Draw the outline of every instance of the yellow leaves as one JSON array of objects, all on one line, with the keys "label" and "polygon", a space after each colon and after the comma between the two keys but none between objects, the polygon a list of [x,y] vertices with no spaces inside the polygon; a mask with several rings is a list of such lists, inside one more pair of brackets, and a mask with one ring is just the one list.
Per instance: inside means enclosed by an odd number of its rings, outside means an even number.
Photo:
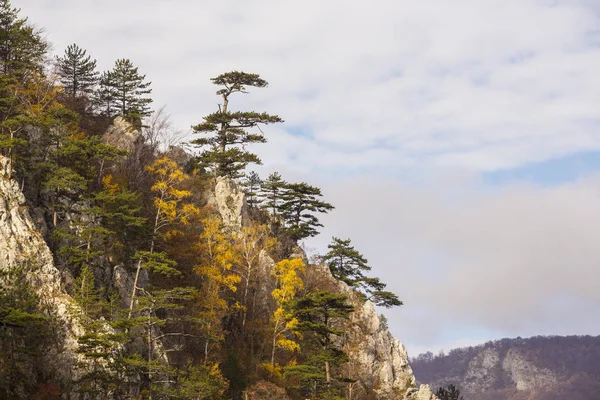
[{"label": "yellow leaves", "polygon": [[156,160],[145,169],[152,174],[154,178],[154,183],[150,190],[156,194],[153,203],[156,210],[155,227],[156,231],[168,224],[179,223],[185,225],[200,214],[200,210],[191,203],[184,203],[183,200],[192,196],[192,193],[179,187],[181,183],[188,179],[188,175],[184,173],[175,161],[166,156]]},{"label": "yellow leaves", "polygon": [[120,192],[120,188],[118,184],[113,182],[113,176],[109,174],[109,175],[104,176],[102,179],[102,183],[104,188],[109,194],[114,195]]},{"label": "yellow leaves", "polygon": [[298,290],[303,289],[303,282],[299,274],[305,271],[304,263],[300,258],[290,260],[285,259],[277,263],[270,274],[276,279],[276,287],[272,292],[272,296],[277,303],[278,307],[274,312],[271,319],[273,326],[273,342],[274,348],[280,348],[289,351],[300,351],[300,345],[289,337],[301,337],[299,330],[299,321],[288,311],[286,311],[285,305],[295,297]]},{"label": "yellow leaves", "polygon": [[287,339],[284,337],[277,339],[277,347],[287,351],[293,352],[294,351],[300,351],[300,345],[292,340]]},{"label": "yellow leaves", "polygon": [[290,300],[295,296],[297,291],[303,289],[303,282],[298,272],[304,272],[305,268],[302,260],[298,258],[290,260],[285,259],[277,263],[271,272],[271,274],[276,280],[277,288],[273,290],[272,295],[276,302],[281,305]]}]

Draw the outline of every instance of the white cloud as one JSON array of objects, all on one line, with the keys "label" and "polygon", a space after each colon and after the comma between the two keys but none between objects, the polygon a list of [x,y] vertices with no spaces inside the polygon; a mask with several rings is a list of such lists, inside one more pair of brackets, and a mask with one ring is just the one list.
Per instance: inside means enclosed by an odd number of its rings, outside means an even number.
[{"label": "white cloud", "polygon": [[386,312],[393,331],[411,346],[449,349],[448,343],[456,342],[456,332],[484,330],[498,336],[525,336],[538,334],[597,333],[600,329],[600,283],[598,279],[600,223],[600,176],[594,176],[569,184],[547,189],[521,183],[491,190],[475,180],[449,176],[444,185],[440,180],[418,187],[373,177],[353,178],[327,186],[327,196],[338,208],[322,220],[326,226],[321,236],[309,245],[323,249],[331,236],[352,237],[353,244],[366,255],[374,269],[407,304],[403,307]]},{"label": "white cloud", "polygon": [[[101,0],[87,1],[13,0],[39,26],[46,27],[58,53],[74,41],[98,59],[101,68],[110,68],[116,58],[129,57],[153,83],[155,104],[167,104],[175,123],[186,130],[216,108],[217,99],[209,78],[234,68],[262,74],[271,86],[231,100],[232,106],[277,112],[287,123],[264,128],[271,144],[256,147],[266,164],[260,171],[279,169],[287,179],[321,184],[326,198],[339,208],[325,220],[326,233],[313,243],[323,249],[329,234],[351,237],[408,305],[391,313],[390,324],[403,340],[415,346],[439,348],[459,339],[447,337],[446,332],[479,329],[505,335],[598,331],[598,280],[594,272],[600,261],[599,247],[594,245],[599,236],[598,181],[593,179],[551,189],[515,185],[490,192],[468,179],[446,175],[419,186],[404,185],[381,176],[411,178],[460,169],[477,178],[479,172],[507,168],[587,150],[600,150],[598,131],[600,116],[600,63],[599,2],[591,0],[435,0],[419,2],[405,0],[359,1],[281,1]],[[331,184],[332,176],[351,176],[339,184]],[[375,172],[379,177],[356,178],[363,171]]]},{"label": "white cloud", "polygon": [[[380,167],[392,168],[413,162],[485,170],[510,167],[600,147],[596,133],[600,100],[600,51],[598,39],[599,8],[595,2],[526,0],[512,1],[380,1],[376,5],[355,1],[279,1],[216,2],[174,1],[97,1],[93,2],[24,0],[17,3],[32,20],[48,28],[58,52],[73,40],[81,43],[107,69],[117,57],[130,57],[152,81],[157,104],[167,103],[177,124],[186,129],[214,109],[217,100],[208,78],[226,70],[241,69],[260,73],[271,82],[271,87],[234,101],[234,105],[264,109],[280,114],[288,122],[287,127],[304,125],[318,148],[326,147],[338,167],[377,164],[377,153],[363,157],[345,157],[344,149],[362,150],[389,145],[395,156]],[[320,158],[287,161],[294,166],[310,164],[315,172],[333,163]]]}]

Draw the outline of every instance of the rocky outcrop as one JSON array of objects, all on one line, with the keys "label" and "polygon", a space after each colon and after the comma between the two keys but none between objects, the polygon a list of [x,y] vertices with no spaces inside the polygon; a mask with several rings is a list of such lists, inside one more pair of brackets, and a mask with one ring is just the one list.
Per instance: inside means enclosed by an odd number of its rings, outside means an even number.
[{"label": "rocky outcrop", "polygon": [[511,348],[507,353],[502,362],[502,368],[509,374],[517,389],[521,391],[530,390],[535,388],[553,385],[557,382],[557,374],[546,368],[539,368],[532,363],[526,360],[525,358],[517,348]]},{"label": "rocky outcrop", "polygon": [[235,181],[225,177],[217,177],[214,189],[214,191],[207,194],[208,199],[207,203],[215,208],[219,213],[225,227],[235,230],[240,228],[247,216],[246,197],[243,191]]},{"label": "rocky outcrop", "polygon": [[[317,265],[314,272],[341,292],[346,294],[356,306],[356,311],[352,314],[350,322],[345,329],[346,334],[341,343],[350,359],[347,367],[351,376],[359,377],[358,385],[352,388],[354,394],[352,398],[360,398],[360,393],[375,393],[378,400],[438,400],[427,385],[416,386],[414,375],[408,361],[408,356],[405,348],[399,340],[393,337],[378,315],[373,304],[369,301],[359,300],[354,292],[348,285],[335,279],[326,265]],[[225,226],[235,230],[242,226],[247,216],[245,195],[236,183],[226,178],[217,178],[214,194],[208,203],[213,205],[219,212]],[[258,277],[261,282],[266,282],[274,263],[271,257],[264,251],[260,254],[258,266]],[[307,259],[306,255],[300,247],[296,247],[291,258]],[[266,301],[272,289],[262,285],[262,289],[258,296]]]},{"label": "rocky outcrop", "polygon": [[469,364],[468,369],[465,375],[465,383],[464,387],[467,392],[485,391],[491,387],[494,383],[496,378],[496,366],[498,365],[500,358],[498,352],[494,349],[490,348],[484,350],[471,360]]},{"label": "rocky outcrop", "polygon": [[133,150],[137,142],[141,139],[141,135],[139,131],[133,128],[131,124],[122,117],[120,116],[114,119],[113,123],[102,136],[102,141],[107,144],[111,145],[121,150],[123,150],[129,153]]},{"label": "rocky outcrop", "polygon": [[597,376],[600,370],[597,354],[600,354],[600,337],[584,336],[537,336],[529,338],[502,339],[472,347],[451,350],[448,354],[436,356],[430,353],[421,355],[412,360],[411,364],[418,380],[431,383],[434,387],[455,385],[467,399],[478,400],[504,399],[508,400],[537,399],[581,399],[586,400],[594,398],[600,387]]},{"label": "rocky outcrop", "polygon": [[78,347],[77,338],[85,332],[74,314],[76,307],[71,297],[66,294],[62,287],[60,271],[55,267],[52,254],[29,214],[25,199],[16,181],[10,179],[11,173],[9,160],[0,155],[0,271],[6,271],[16,268],[23,268],[27,279],[33,289],[60,322],[63,328],[63,348],[60,353],[43,355],[47,364],[56,368],[56,373],[63,376],[65,380],[75,378],[82,361],[81,357],[76,353]]}]

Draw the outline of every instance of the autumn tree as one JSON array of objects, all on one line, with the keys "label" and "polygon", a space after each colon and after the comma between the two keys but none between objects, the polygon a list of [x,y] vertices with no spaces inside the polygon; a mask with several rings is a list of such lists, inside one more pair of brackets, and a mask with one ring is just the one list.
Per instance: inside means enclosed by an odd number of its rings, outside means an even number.
[{"label": "autumn tree", "polygon": [[[261,164],[259,157],[245,148],[249,143],[266,143],[266,138],[260,130],[260,125],[283,122],[281,118],[276,115],[271,115],[265,112],[260,113],[252,111],[230,111],[229,106],[230,96],[235,93],[247,93],[247,87],[265,88],[268,83],[257,74],[251,74],[243,72],[231,71],[211,79],[213,83],[221,87],[217,92],[223,101],[217,111],[204,117],[201,123],[192,127],[194,132],[208,136],[196,139],[190,142],[201,148],[206,148],[199,157],[200,166],[210,169],[214,175],[235,178],[240,177],[244,168],[250,163]],[[248,131],[256,127],[256,131]]]},{"label": "autumn tree", "polygon": [[238,257],[233,247],[231,237],[223,231],[219,220],[215,217],[208,217],[202,221],[203,230],[199,236],[196,248],[199,256],[199,263],[193,268],[202,281],[202,289],[197,298],[196,305],[199,311],[197,317],[202,323],[202,333],[204,344],[204,364],[208,363],[211,350],[225,338],[221,325],[221,321],[230,310],[228,299],[231,294],[235,293],[241,280],[240,276],[233,271],[233,265],[238,261]]},{"label": "autumn tree", "polygon": [[255,285],[256,276],[261,253],[268,252],[273,249],[277,242],[275,238],[270,237],[271,232],[267,225],[252,224],[248,226],[243,226],[239,232],[235,234],[234,245],[234,249],[238,255],[236,268],[241,279],[241,295],[240,302],[242,313],[242,318],[241,325],[243,334],[245,331],[249,305],[248,302],[248,297],[251,286]]},{"label": "autumn tree", "polygon": [[96,70],[96,61],[89,56],[85,50],[81,48],[76,44],[72,44],[67,47],[63,56],[56,56],[56,68],[57,74],[66,94],[73,99],[79,96],[84,96],[89,97],[92,95],[100,76]]},{"label": "autumn tree", "polygon": [[190,218],[198,213],[198,209],[189,203],[183,201],[191,196],[191,192],[180,188],[180,184],[188,177],[174,161],[167,157],[163,157],[158,159],[146,168],[154,180],[151,190],[154,196],[153,201],[153,214],[151,218],[151,224],[150,243],[147,251],[138,251],[135,257],[137,261],[136,272],[130,302],[130,318],[134,307],[137,290],[137,286],[141,269],[146,268],[167,276],[180,275],[179,271],[175,268],[175,263],[163,252],[155,252],[157,241],[162,238],[162,234],[169,228],[178,223],[187,224]]},{"label": "autumn tree", "polygon": [[303,261],[299,258],[290,260],[285,259],[277,263],[272,270],[271,275],[276,279],[276,288],[272,291],[272,296],[276,304],[276,308],[271,318],[271,323],[273,328],[272,335],[272,343],[270,363],[270,370],[275,372],[275,355],[277,349],[283,349],[289,351],[296,351],[300,350],[300,346],[294,338],[300,336],[298,319],[292,314],[287,306],[295,297],[297,292],[303,288],[303,282],[300,275],[305,269]]},{"label": "autumn tree", "polygon": [[303,182],[304,183],[285,184],[282,196],[282,202],[279,207],[281,215],[283,216],[288,234],[295,240],[300,240],[305,238],[314,236],[318,234],[317,228],[323,226],[319,221],[315,214],[318,213],[326,213],[334,209],[334,206],[319,199],[322,195],[320,189]]}]

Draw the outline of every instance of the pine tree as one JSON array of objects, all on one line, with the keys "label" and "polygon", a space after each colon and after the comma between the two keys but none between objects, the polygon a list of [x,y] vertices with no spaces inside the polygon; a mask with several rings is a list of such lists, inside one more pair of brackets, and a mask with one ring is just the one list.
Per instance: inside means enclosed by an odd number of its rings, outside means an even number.
[{"label": "pine tree", "polygon": [[118,59],[115,63],[113,70],[103,73],[100,79],[100,87],[97,94],[97,106],[103,110],[103,114],[109,117],[119,115],[135,125],[140,127],[142,118],[153,113],[149,106],[153,101],[150,97],[146,97],[153,91],[149,88],[151,82],[145,82],[146,76],[140,74],[137,67],[135,67],[129,59]]},{"label": "pine tree", "polygon": [[18,79],[23,79],[33,73],[41,73],[43,70],[43,65],[44,57],[48,49],[48,43],[42,38],[40,33],[34,27],[27,23],[27,18],[19,18],[19,9],[12,7],[10,0],[0,0],[0,72],[5,75]]},{"label": "pine tree", "polygon": [[351,286],[356,286],[365,276],[362,272],[371,270],[371,267],[367,265],[368,260],[350,244],[350,239],[343,240],[333,236],[332,241],[328,246],[329,252],[323,256],[323,261],[328,265],[331,272],[335,278],[344,282]]},{"label": "pine tree", "polygon": [[261,131],[252,133],[248,129],[257,128],[261,125],[283,122],[281,118],[275,115],[250,111],[229,111],[229,97],[235,93],[247,93],[246,87],[255,87],[262,88],[267,86],[267,82],[257,75],[243,72],[231,71],[211,79],[213,83],[223,87],[217,91],[217,95],[222,96],[223,104],[219,106],[218,111],[204,117],[204,122],[192,127],[195,132],[210,136],[196,139],[191,142],[201,148],[208,147],[199,157],[200,166],[211,169],[215,175],[236,178],[242,175],[241,171],[250,163],[262,164],[259,157],[245,149],[246,145],[253,143],[265,143],[266,139]]},{"label": "pine tree", "polygon": [[317,227],[323,227],[314,213],[325,213],[334,209],[334,206],[319,199],[322,195],[320,189],[303,182],[304,183],[286,184],[284,187],[284,192],[282,196],[282,202],[279,207],[286,225],[286,230],[291,237],[295,240],[300,240],[305,238],[314,236],[318,234]]},{"label": "pine tree", "polygon": [[261,204],[261,200],[258,196],[262,181],[259,175],[253,171],[246,175],[246,179],[242,183],[247,200],[247,205],[252,208],[257,208]]},{"label": "pine tree", "polygon": [[440,400],[463,400],[464,398],[460,395],[460,391],[452,384],[450,384],[447,388],[441,387],[439,387],[435,394]]},{"label": "pine tree", "polygon": [[[354,307],[348,303],[347,295],[325,291],[317,291],[308,294],[292,302],[290,306],[293,317],[299,321],[297,328],[305,333],[305,342],[309,339],[308,335],[315,340],[318,346],[313,350],[312,354],[307,354],[307,362],[299,365],[287,367],[285,372],[304,380],[313,381],[315,385],[320,381],[325,383],[327,388],[333,391],[338,389],[331,386],[333,378],[332,366],[338,366],[348,360],[347,355],[337,347],[334,341],[334,337],[343,335],[343,331],[336,327],[341,322],[348,319],[350,313],[354,311]],[[320,369],[316,366],[320,364]]]},{"label": "pine tree", "polygon": [[94,101],[95,107],[101,115],[110,118],[117,114],[116,96],[113,89],[115,85],[114,76],[110,71],[104,71],[100,76],[98,81],[99,85],[94,95]]},{"label": "pine tree", "polygon": [[399,306],[403,304],[394,293],[384,290],[387,285],[378,278],[371,277],[367,277],[364,273],[371,270],[366,258],[350,244],[350,239],[343,240],[333,236],[332,241],[328,246],[329,252],[323,256],[323,260],[328,266],[331,272],[334,277],[357,289],[363,290],[366,294],[368,299],[378,306],[388,307]]},{"label": "pine tree", "polygon": [[59,80],[68,96],[75,98],[79,96],[91,96],[99,79],[98,73],[96,70],[96,60],[92,60],[90,56],[86,54],[86,50],[82,49],[75,44],[67,46],[63,57],[56,56],[56,67]]},{"label": "pine tree", "polygon": [[261,202],[263,206],[271,211],[274,216],[278,215],[282,199],[283,190],[287,183],[283,180],[278,172],[272,172],[266,179],[261,182],[260,191]]}]

